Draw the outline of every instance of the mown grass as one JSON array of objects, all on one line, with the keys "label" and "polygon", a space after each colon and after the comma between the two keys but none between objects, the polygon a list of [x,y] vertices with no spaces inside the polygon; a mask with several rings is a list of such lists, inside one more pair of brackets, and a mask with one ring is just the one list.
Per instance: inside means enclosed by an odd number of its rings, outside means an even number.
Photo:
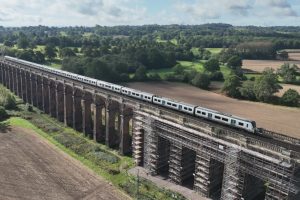
[{"label": "mown grass", "polygon": [[179,64],[183,66],[186,70],[190,70],[193,69],[199,72],[204,72],[204,65],[205,61],[201,60],[197,60],[199,61],[192,61],[194,62],[188,61],[178,61]]},{"label": "mown grass", "polygon": [[230,68],[225,65],[221,65],[220,67],[220,71],[221,71],[224,77],[225,78],[230,75],[230,74],[232,71]]},{"label": "mown grass", "polygon": [[[203,60],[200,60],[196,61],[177,61],[178,63],[184,67],[185,71],[195,70],[200,73],[201,73],[205,72],[204,63],[207,61]],[[161,68],[163,69],[150,70],[148,71],[148,75],[157,73],[162,79],[163,79],[169,75],[174,73],[173,72],[172,68]],[[225,78],[226,77],[231,73],[231,69],[229,68],[225,65],[221,65],[220,68],[220,70]],[[132,73],[131,77],[135,76]]]},{"label": "mown grass", "polygon": [[45,53],[45,45],[38,45],[32,50],[35,51],[39,51],[43,53]]},{"label": "mown grass", "polygon": [[175,45],[177,46],[178,45],[178,41],[175,39],[167,40],[163,40],[159,37],[157,37],[156,40],[157,43],[165,43],[170,42]]},{"label": "mown grass", "polygon": [[[14,116],[2,123],[24,128],[31,129],[74,158],[78,160],[98,174],[125,192],[132,197],[136,197],[136,177],[129,175],[127,171],[135,165],[131,157],[123,156],[119,155],[117,150],[113,150],[102,144],[97,143],[78,132],[70,128],[64,126],[64,124],[54,119],[34,108],[32,112],[28,111],[28,105],[20,104],[17,110],[9,113]],[[174,199],[174,195],[178,199],[186,199],[179,194],[159,188],[147,180],[141,179],[140,186],[139,199],[164,199],[169,200]]]},{"label": "mown grass", "polygon": [[219,54],[222,50],[224,48],[204,48],[209,51],[213,54]]}]

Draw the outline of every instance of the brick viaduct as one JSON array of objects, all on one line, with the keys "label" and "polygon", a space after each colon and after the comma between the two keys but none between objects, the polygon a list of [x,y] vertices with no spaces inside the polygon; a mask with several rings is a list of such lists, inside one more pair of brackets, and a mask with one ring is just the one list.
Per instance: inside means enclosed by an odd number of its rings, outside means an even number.
[{"label": "brick viaduct", "polygon": [[298,139],[267,131],[263,131],[265,137],[251,134],[208,121],[183,114],[90,85],[33,68],[28,65],[10,61],[3,58],[0,61],[0,82],[29,104],[31,104],[65,124],[83,133],[98,142],[102,142],[112,148],[117,148],[121,154],[131,154],[137,164],[146,168],[151,174],[165,177],[172,182],[190,188],[205,197],[227,200],[243,199],[299,199],[299,179],[300,143]]}]

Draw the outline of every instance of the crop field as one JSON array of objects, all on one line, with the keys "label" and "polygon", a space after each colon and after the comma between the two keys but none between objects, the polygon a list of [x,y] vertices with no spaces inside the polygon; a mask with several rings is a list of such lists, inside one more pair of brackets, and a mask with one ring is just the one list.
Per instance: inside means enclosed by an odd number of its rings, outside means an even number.
[{"label": "crop field", "polygon": [[[0,130],[0,181],[0,193],[1,199],[59,199],[63,200],[72,199],[109,199],[114,200],[129,199],[115,187],[110,185],[106,180],[98,176],[79,162],[60,150],[55,146],[30,129],[13,126],[5,130]],[[19,123],[26,123],[21,120],[18,120]]]},{"label": "crop field", "polygon": [[300,95],[300,86],[298,85],[284,84],[280,84],[283,88],[277,93],[275,94],[278,96],[282,96],[284,93],[285,92],[289,89],[292,89],[296,90]]},{"label": "crop field", "polygon": [[298,53],[289,53],[289,59],[297,61],[300,61],[300,52]]},{"label": "crop field", "polygon": [[300,66],[300,60],[298,61],[287,61],[269,60],[243,60],[243,64],[242,68],[246,71],[250,73],[261,73],[264,69],[268,67],[273,69],[276,70],[285,63],[290,63],[295,64],[299,66]]},{"label": "crop field", "polygon": [[227,97],[223,95],[208,91],[202,90],[186,84],[178,83],[161,82],[161,83],[146,82],[144,83],[137,82],[135,83],[129,83],[128,86],[134,88],[171,98],[172,98],[189,103],[202,106],[224,112],[236,115],[245,118],[255,120],[258,126],[273,131],[278,132],[295,137],[300,138],[300,125],[299,121],[300,117],[300,108],[291,108],[282,106],[278,106],[262,103],[238,100]]}]

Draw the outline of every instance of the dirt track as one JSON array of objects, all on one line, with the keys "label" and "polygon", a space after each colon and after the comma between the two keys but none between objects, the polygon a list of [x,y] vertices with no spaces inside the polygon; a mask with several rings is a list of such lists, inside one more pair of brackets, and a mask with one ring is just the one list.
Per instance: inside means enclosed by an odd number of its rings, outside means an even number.
[{"label": "dirt track", "polygon": [[73,199],[121,200],[128,199],[115,188],[88,169],[76,160],[62,152],[43,138],[29,130],[15,127],[8,131],[0,131],[0,200],[7,200],[17,199],[28,200],[52,200],[57,199],[62,200]]},{"label": "dirt track", "polygon": [[262,127],[274,131],[287,134],[288,135],[300,138],[300,125],[299,121],[300,117],[300,108],[291,108],[260,103],[247,101],[243,101],[230,98],[222,95],[207,91],[199,89],[195,87],[180,83],[171,83],[167,82],[155,83],[147,83],[131,83],[127,86],[145,91],[146,91],[163,96],[187,102],[192,104],[199,105],[224,112],[230,113],[236,115],[246,118],[254,120],[257,122],[258,127]]}]

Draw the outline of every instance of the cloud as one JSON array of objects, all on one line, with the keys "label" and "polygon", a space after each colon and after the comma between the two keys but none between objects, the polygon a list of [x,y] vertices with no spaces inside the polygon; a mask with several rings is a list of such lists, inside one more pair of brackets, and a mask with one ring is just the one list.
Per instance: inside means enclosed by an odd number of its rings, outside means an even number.
[{"label": "cloud", "polygon": [[227,15],[240,16],[244,16],[248,15],[249,10],[253,8],[252,7],[249,0],[223,0],[213,1],[201,0],[197,0],[193,2],[195,3],[189,3],[183,2],[181,1],[177,3],[176,7],[178,11],[184,12],[196,18],[200,17],[204,19],[216,19],[221,17],[222,16]]},{"label": "cloud", "polygon": [[228,7],[232,12],[233,13],[237,15],[247,16],[250,9],[252,9],[252,6],[251,6],[247,4],[243,5],[239,5],[235,4],[237,5],[231,5]]},{"label": "cloud", "polygon": [[[17,26],[30,25],[37,25],[42,22],[46,23],[48,25],[64,26],[65,25],[81,25],[92,26],[96,24],[110,25],[129,24],[143,24],[142,20],[146,15],[146,9],[138,4],[140,6],[134,6],[138,0],[50,0],[27,0],[25,4],[23,0],[0,0],[1,6],[0,10],[14,10],[10,16]],[[8,18],[6,14],[0,13],[0,19],[3,21]]]},{"label": "cloud", "polygon": [[300,25],[298,21],[294,20],[290,17],[297,17],[300,3],[295,2],[299,0],[292,1],[284,0],[151,0],[150,6],[147,0],[26,0],[0,0],[0,17],[1,25],[8,26],[19,26],[38,25],[40,24],[54,26],[73,26],[77,25],[92,26],[96,24],[105,25],[130,25],[151,24],[155,23],[160,24],[168,24],[172,23],[187,24],[195,24],[221,22],[241,25],[252,24],[264,24],[267,20],[279,24],[284,24]]},{"label": "cloud", "polygon": [[262,7],[262,10],[269,10],[269,12],[262,14],[276,17],[296,17],[298,16],[297,12],[293,9],[291,4],[286,0],[270,0],[260,1],[258,0],[256,1],[257,5],[258,5]]},{"label": "cloud", "polygon": [[266,1],[269,6],[274,7],[284,8],[289,7],[290,9],[291,5],[286,1],[288,0],[268,0]]},{"label": "cloud", "polygon": [[73,4],[81,14],[88,15],[97,15],[100,9],[101,10],[103,7],[103,1],[101,0],[84,0],[79,3],[75,3]]}]

